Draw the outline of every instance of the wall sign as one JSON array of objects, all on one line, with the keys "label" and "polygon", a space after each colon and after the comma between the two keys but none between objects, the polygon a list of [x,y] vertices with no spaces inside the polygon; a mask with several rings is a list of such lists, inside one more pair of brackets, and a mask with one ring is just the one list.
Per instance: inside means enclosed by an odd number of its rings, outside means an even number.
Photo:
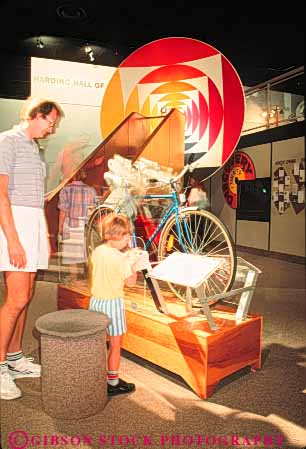
[{"label": "wall sign", "polygon": [[90,106],[100,106],[107,86],[116,69],[117,68],[106,66],[99,66],[83,63],[31,57],[31,96],[41,96],[54,99],[62,104],[72,104]]},{"label": "wall sign", "polygon": [[224,196],[226,201],[229,206],[233,208],[237,208],[237,180],[252,180],[256,178],[255,169],[254,165],[249,155],[240,151],[236,151],[226,164],[223,171],[222,182],[222,187]]}]

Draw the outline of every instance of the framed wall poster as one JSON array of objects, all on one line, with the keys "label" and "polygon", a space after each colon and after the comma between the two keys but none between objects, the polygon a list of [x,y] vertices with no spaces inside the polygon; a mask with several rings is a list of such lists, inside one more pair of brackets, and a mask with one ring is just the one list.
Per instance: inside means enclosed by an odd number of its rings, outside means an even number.
[{"label": "framed wall poster", "polygon": [[272,201],[278,213],[281,214],[285,213],[288,209],[292,207],[295,213],[298,214],[304,210],[305,206],[305,197],[304,193],[305,185],[305,158],[299,159],[292,159],[275,162],[275,165],[273,173],[272,196]]}]

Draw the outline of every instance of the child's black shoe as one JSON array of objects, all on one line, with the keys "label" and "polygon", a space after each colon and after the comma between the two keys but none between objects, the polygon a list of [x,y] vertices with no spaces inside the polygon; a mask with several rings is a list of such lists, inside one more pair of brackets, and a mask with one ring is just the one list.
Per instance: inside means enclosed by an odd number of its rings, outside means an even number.
[{"label": "child's black shoe", "polygon": [[108,396],[113,396],[121,394],[131,393],[132,392],[136,390],[135,384],[131,383],[128,383],[121,379],[119,379],[119,383],[117,385],[113,386],[108,384],[107,386],[108,392]]}]

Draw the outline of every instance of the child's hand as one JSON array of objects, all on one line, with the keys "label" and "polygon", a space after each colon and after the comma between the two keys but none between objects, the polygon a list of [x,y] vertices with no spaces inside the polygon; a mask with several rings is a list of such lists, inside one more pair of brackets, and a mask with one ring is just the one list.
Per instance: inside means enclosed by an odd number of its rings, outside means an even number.
[{"label": "child's hand", "polygon": [[138,248],[134,248],[130,250],[129,250],[126,255],[128,259],[131,263],[132,266],[133,264],[133,269],[136,271],[140,271],[144,269],[151,269],[151,265],[149,261],[149,255],[147,251]]},{"label": "child's hand", "polygon": [[138,258],[136,262],[135,267],[136,271],[140,271],[146,269],[146,270],[150,270],[152,268],[149,259],[149,254],[147,251],[141,250],[142,251],[138,252]]},{"label": "child's hand", "polygon": [[137,248],[129,248],[127,247],[124,253],[125,255],[125,256],[130,263],[133,264],[135,263],[138,257],[137,256],[136,250],[139,251],[139,249]]}]

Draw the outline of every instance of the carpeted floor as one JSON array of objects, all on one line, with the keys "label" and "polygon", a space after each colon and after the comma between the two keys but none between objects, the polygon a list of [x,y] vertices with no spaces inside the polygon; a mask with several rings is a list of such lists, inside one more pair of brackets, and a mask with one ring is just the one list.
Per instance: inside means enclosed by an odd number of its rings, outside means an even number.
[{"label": "carpeted floor", "polygon": [[[259,278],[250,311],[263,315],[263,368],[255,373],[245,369],[223,380],[213,395],[208,400],[201,400],[179,378],[128,353],[123,354],[121,372],[125,380],[136,382],[137,390],[131,395],[112,398],[101,413],[85,419],[76,421],[62,421],[52,418],[45,413],[42,406],[39,379],[21,379],[17,382],[23,392],[23,397],[14,401],[1,401],[1,419],[2,449],[43,447],[49,449],[57,447],[78,448],[161,448],[209,447],[218,448],[250,447],[265,448],[302,448],[306,446],[305,413],[306,346],[305,317],[305,265],[244,253],[243,257],[263,271]],[[43,314],[56,310],[56,284],[39,280],[30,310],[24,341],[24,349],[27,354],[39,358],[38,338],[33,331],[35,320]],[[3,300],[4,288],[0,282],[0,293]]]}]

